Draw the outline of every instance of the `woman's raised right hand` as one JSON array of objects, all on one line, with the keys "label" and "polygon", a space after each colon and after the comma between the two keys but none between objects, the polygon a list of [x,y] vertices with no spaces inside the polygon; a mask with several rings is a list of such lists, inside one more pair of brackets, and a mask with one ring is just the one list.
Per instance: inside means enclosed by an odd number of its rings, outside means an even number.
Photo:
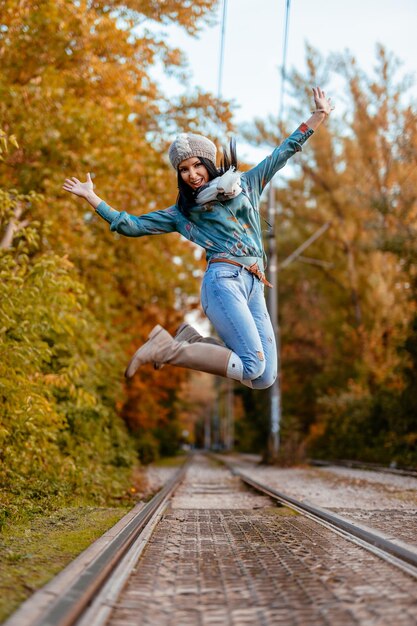
[{"label": "woman's raised right hand", "polygon": [[80,197],[84,197],[85,198],[93,191],[94,187],[93,183],[91,179],[90,173],[87,174],[87,181],[83,183],[76,178],[75,176],[70,179],[66,179],[63,185],[63,189]]}]

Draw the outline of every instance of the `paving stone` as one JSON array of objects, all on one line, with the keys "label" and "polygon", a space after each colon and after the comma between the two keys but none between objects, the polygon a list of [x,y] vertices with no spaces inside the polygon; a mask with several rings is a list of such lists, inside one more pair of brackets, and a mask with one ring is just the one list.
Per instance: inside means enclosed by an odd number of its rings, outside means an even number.
[{"label": "paving stone", "polygon": [[[290,626],[411,626],[417,623],[415,613],[417,589],[414,579],[315,522],[284,509],[272,506],[270,500],[246,490],[227,470],[218,467],[212,468],[204,459],[191,467],[181,489],[155,530],[113,611],[108,626],[236,626],[281,625]],[[208,492],[209,507],[200,508],[205,488]],[[215,485],[220,485],[222,494],[213,493]],[[251,500],[252,494],[259,508],[254,508]]]}]

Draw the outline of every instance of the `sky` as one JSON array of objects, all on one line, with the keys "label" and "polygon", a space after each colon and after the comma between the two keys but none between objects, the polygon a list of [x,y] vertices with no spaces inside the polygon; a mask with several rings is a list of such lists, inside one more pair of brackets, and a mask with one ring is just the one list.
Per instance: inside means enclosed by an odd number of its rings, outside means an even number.
[{"label": "sky", "polygon": [[[381,43],[403,62],[404,71],[413,74],[416,79],[412,92],[417,99],[417,0],[291,0],[290,9],[287,60],[287,72],[294,68],[301,71],[305,70],[305,47],[307,43],[318,49],[324,56],[331,52],[341,52],[348,50],[355,56],[360,67],[370,73],[376,62],[376,45]],[[236,106],[235,119],[237,124],[250,122],[255,118],[278,114],[281,89],[280,70],[283,59],[284,22],[286,0],[227,0],[227,7],[222,88],[222,97],[233,101]],[[187,36],[180,28],[173,26],[165,29],[170,43],[182,49],[187,56],[189,64],[189,75],[192,85],[217,94],[218,90],[218,72],[220,52],[222,0],[215,12],[216,24],[211,27],[205,27],[197,39]],[[172,80],[161,79],[161,84],[168,93],[176,94],[182,88]],[[341,108],[343,94],[331,93],[335,106]],[[290,104],[288,97],[284,97],[284,119],[286,109]]]}]

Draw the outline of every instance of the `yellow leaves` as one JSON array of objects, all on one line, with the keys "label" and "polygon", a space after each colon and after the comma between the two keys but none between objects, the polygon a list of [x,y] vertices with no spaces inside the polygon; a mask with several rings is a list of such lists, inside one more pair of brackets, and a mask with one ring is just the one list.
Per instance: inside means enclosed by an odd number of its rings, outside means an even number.
[{"label": "yellow leaves", "polygon": [[8,135],[4,130],[0,129],[0,161],[4,161],[5,156],[9,151],[9,144],[13,145],[14,147],[19,148],[16,136],[12,134]]},{"label": "yellow leaves", "polygon": [[10,135],[8,139],[9,139],[9,142],[17,148],[19,147],[19,145],[15,136],[16,135]]},{"label": "yellow leaves", "polygon": [[[15,288],[15,273],[19,268],[18,260],[10,263],[11,256],[5,254],[0,260],[2,287],[7,297],[0,300],[0,325],[4,330],[0,336],[0,396],[6,400],[0,404],[0,439],[2,446],[4,464],[0,469],[0,481],[18,491],[16,485],[24,479],[28,486],[40,481],[44,493],[60,484],[70,484],[75,478],[72,474],[77,467],[77,478],[85,491],[90,481],[103,489],[108,476],[114,476],[109,469],[119,444],[123,441],[125,467],[132,461],[131,448],[118,418],[103,401],[103,394],[111,396],[111,392],[103,391],[103,385],[112,384],[112,356],[99,345],[103,330],[85,306],[83,285],[78,282],[73,264],[67,259],[50,254],[40,255],[36,259],[25,258],[25,271],[20,274],[19,289]],[[7,466],[7,476],[2,473]]]},{"label": "yellow leaves", "polygon": [[193,34],[197,33],[201,24],[205,22],[209,22],[214,19],[212,11],[213,5],[213,0],[200,0],[197,2],[192,2],[181,0],[160,0],[156,2],[153,0],[110,0],[105,2],[102,0],[94,4],[100,9],[110,6],[124,17],[125,15],[137,24],[140,24],[148,18],[157,22],[166,23],[172,22],[184,28],[188,33]]},{"label": "yellow leaves", "polygon": [[[10,434],[10,455],[22,456],[21,466],[11,460],[15,480],[27,475],[55,476],[56,467],[64,467],[60,481],[77,467],[79,486],[94,480],[93,457],[99,473],[121,455],[116,446],[125,450],[123,463],[129,465],[131,449],[119,416],[123,412],[140,422],[176,419],[176,394],[184,372],[149,373],[152,385],[140,383],[137,395],[131,394],[128,409],[123,384],[126,345],[140,337],[157,322],[179,326],[184,310],[196,306],[197,288],[193,270],[200,266],[191,247],[176,237],[134,240],[116,239],[85,204],[61,192],[63,178],[94,172],[98,192],[117,207],[140,214],[152,208],[163,208],[175,202],[175,180],[165,160],[166,119],[171,127],[201,118],[227,127],[232,119],[227,105],[206,94],[188,95],[193,109],[177,111],[164,101],[149,69],[156,59],[168,71],[184,62],[179,50],[171,50],[161,34],[141,26],[152,19],[160,23],[172,21],[195,33],[198,20],[210,15],[212,0],[191,4],[182,0],[167,0],[161,4],[150,0],[95,2],[7,0],[3,29],[0,33],[0,89],[4,131],[15,135],[0,135],[1,154],[9,166],[0,170],[0,185],[9,191],[0,192],[0,240],[5,244],[0,259],[1,300],[0,305],[0,394],[8,395],[7,407],[0,407],[0,422]],[[170,262],[174,255],[182,258],[182,272]],[[44,197],[19,193],[30,188],[43,193]],[[77,460],[74,464],[63,462],[68,458]]]},{"label": "yellow leaves", "polygon": [[0,441],[3,447],[5,439],[8,438],[10,434],[10,430],[9,430],[2,425],[0,425]]},{"label": "yellow leaves", "polygon": [[[172,0],[161,4],[148,1],[79,3],[63,0],[42,2],[7,0],[2,15],[5,27],[0,33],[0,91],[5,130],[0,134],[0,157],[10,165],[0,170],[0,185],[9,191],[0,191],[0,240],[5,244],[0,257],[0,396],[8,399],[0,405],[0,437],[4,441],[6,476],[0,473],[1,482],[40,490],[38,494],[63,489],[100,494],[113,491],[120,469],[132,463],[132,449],[117,410],[122,411],[126,400],[123,385],[124,347],[143,325],[149,326],[163,315],[177,326],[195,288],[191,273],[195,263],[192,250],[178,240],[163,242],[114,241],[103,223],[77,201],[64,196],[61,191],[62,177],[85,176],[86,170],[96,173],[100,194],[138,213],[146,211],[154,200],[160,208],[172,203],[176,192],[165,184],[168,167],[163,160],[161,95],[148,70],[155,58],[175,67],[182,62],[180,53],[150,33],[134,34],[128,28],[146,18],[177,21],[190,30],[195,29],[197,18],[209,13],[211,1],[205,0],[186,10],[184,2]],[[162,374],[162,389],[156,394],[143,384],[135,406],[149,406],[151,417],[173,415],[177,384],[184,377],[180,371]],[[191,270],[180,277],[168,261],[176,253]],[[45,198],[21,192],[29,188],[44,192]],[[120,28],[122,13],[127,28]],[[131,402],[131,413],[138,413]]]}]

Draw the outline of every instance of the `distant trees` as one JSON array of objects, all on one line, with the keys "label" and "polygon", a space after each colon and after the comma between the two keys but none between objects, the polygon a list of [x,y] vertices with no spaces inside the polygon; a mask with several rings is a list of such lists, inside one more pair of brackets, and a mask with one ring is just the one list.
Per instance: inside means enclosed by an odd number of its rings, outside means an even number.
[{"label": "distant trees", "polygon": [[[334,115],[309,141],[297,163],[297,171],[293,179],[280,182],[277,197],[281,208],[277,228],[278,247],[282,260],[324,223],[330,222],[330,228],[299,260],[280,273],[280,318],[282,335],[284,431],[291,438],[297,432],[298,448],[308,442],[310,454],[409,463],[416,461],[417,417],[417,395],[413,395],[417,382],[415,345],[417,288],[416,273],[417,210],[417,127],[415,107],[407,98],[408,81],[397,79],[397,63],[384,49],[379,48],[375,76],[367,76],[349,55],[321,59],[315,51],[309,50],[307,76],[295,73],[290,80],[296,100],[302,103],[296,116],[300,122],[309,108],[311,85],[326,83],[332,71],[341,87],[333,96],[337,108]],[[269,137],[273,129],[258,125],[259,137]]]}]

